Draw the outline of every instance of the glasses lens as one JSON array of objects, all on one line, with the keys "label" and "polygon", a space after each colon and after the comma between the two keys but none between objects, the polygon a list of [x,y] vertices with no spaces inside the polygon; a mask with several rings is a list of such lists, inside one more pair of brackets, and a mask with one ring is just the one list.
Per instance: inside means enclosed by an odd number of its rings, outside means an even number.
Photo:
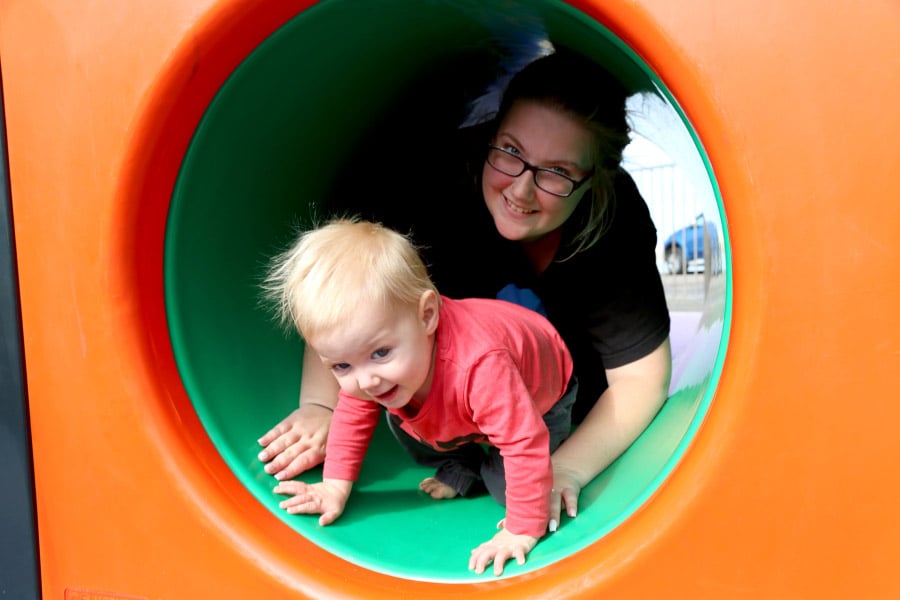
[{"label": "glasses lens", "polygon": [[496,148],[490,148],[488,155],[488,161],[490,165],[499,171],[507,175],[513,176],[517,176],[521,174],[525,167],[524,161],[509,153]]},{"label": "glasses lens", "polygon": [[573,181],[559,174],[548,171],[540,170],[535,172],[535,182],[538,187],[552,194],[562,196],[567,196],[572,193],[574,186]]}]

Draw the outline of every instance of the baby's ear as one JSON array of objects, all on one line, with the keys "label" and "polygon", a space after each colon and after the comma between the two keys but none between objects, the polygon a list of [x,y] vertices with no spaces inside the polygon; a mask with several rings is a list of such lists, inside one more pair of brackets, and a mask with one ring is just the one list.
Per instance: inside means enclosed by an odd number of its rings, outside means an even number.
[{"label": "baby's ear", "polygon": [[429,335],[435,332],[439,321],[439,309],[440,303],[438,295],[432,290],[427,290],[421,295],[419,303],[419,317],[425,328],[427,334]]}]

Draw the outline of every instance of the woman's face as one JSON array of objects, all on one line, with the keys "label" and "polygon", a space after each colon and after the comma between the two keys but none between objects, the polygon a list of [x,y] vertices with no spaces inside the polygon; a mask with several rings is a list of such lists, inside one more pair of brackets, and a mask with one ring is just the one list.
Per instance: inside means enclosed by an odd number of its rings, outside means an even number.
[{"label": "woman's face", "polygon": [[[513,105],[500,125],[492,144],[513,152],[532,165],[556,170],[575,180],[581,180],[591,172],[593,134],[571,116],[533,101],[520,100]],[[493,218],[497,231],[505,238],[512,241],[534,241],[559,228],[571,215],[590,186],[582,185],[569,197],[562,198],[546,192],[535,185],[533,172],[527,170],[515,178],[495,170],[486,161],[483,168],[482,189],[486,205]]]}]

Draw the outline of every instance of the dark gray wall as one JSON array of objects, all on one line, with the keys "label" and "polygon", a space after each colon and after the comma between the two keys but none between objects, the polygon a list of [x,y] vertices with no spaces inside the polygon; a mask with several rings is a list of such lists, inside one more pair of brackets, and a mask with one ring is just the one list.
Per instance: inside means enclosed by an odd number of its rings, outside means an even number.
[{"label": "dark gray wall", "polygon": [[2,75],[0,75],[0,598],[30,599],[39,597],[33,475],[25,385],[20,314],[18,296],[9,173],[2,91]]}]

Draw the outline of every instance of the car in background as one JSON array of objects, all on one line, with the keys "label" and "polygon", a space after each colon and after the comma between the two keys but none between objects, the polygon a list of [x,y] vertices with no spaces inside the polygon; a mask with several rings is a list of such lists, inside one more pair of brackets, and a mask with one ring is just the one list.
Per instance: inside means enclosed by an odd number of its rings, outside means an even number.
[{"label": "car in background", "polygon": [[[711,258],[715,259],[718,255],[718,236],[715,224],[706,220],[703,214],[698,214],[694,223],[686,226],[674,232],[663,241],[664,258],[670,274],[683,274],[691,272],[705,272],[706,263],[705,258]],[[704,247],[710,250],[707,254],[714,255],[705,257]]]}]

